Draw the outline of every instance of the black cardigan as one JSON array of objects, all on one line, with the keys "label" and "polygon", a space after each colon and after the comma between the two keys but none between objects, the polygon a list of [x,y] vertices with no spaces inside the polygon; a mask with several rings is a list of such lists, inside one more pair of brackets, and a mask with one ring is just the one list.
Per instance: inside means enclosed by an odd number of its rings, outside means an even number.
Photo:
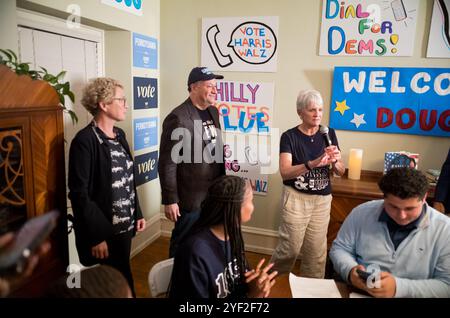
[{"label": "black cardigan", "polygon": [[[92,247],[112,237],[113,233],[112,214],[111,159],[109,146],[104,135],[96,131],[95,126],[91,123],[77,133],[71,144],[69,158],[69,174],[68,178],[69,194],[74,215],[74,224],[76,245],[80,260],[83,265],[89,266],[98,262],[91,254]],[[132,157],[124,132],[120,128],[114,127],[120,142],[128,154]],[[137,221],[143,217],[139,204],[137,192],[135,187],[136,198],[135,203],[135,226],[134,233],[135,235]]]}]

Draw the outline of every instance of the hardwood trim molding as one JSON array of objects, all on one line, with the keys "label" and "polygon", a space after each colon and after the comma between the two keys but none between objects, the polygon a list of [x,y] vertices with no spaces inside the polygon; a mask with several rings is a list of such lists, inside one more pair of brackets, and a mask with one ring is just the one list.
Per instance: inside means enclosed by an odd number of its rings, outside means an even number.
[{"label": "hardwood trim molding", "polygon": [[146,220],[146,227],[143,232],[139,233],[133,238],[131,252],[131,258],[140,253],[142,250],[161,236],[161,221],[160,216],[157,212],[157,214],[153,215],[150,219]]}]

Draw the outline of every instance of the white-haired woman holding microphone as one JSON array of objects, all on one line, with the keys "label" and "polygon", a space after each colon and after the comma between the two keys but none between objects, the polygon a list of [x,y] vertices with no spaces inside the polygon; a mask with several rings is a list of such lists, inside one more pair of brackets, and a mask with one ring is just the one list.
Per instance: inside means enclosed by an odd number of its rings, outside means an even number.
[{"label": "white-haired woman holding microphone", "polygon": [[300,124],[288,130],[282,134],[280,142],[280,171],[283,181],[283,190],[281,220],[279,231],[279,241],[271,261],[276,265],[272,268],[280,273],[289,273],[293,266],[298,255],[302,252],[300,274],[305,277],[324,278],[325,270],[327,246],[327,233],[332,199],[331,192],[330,176],[331,170],[340,175],[344,175],[345,167],[342,161],[335,130],[320,125],[323,113],[323,100],[320,93],[314,90],[302,90],[297,97],[297,113],[301,120]]}]

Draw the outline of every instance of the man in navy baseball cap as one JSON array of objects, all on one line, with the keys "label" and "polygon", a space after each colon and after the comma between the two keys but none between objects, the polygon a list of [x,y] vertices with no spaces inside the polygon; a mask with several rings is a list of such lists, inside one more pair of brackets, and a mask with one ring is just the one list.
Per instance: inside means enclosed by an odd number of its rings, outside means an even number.
[{"label": "man in navy baseball cap", "polygon": [[199,81],[206,81],[214,79],[222,79],[225,77],[221,75],[214,74],[206,67],[196,67],[191,70],[191,71],[188,78],[188,88],[190,92],[190,85]]},{"label": "man in navy baseball cap", "polygon": [[[194,67],[191,71],[187,80],[189,96],[183,103],[173,109],[163,121],[158,166],[158,171],[160,179],[162,200],[166,217],[175,223],[170,242],[169,256],[174,257],[179,247],[185,240],[191,228],[200,216],[201,204],[205,198],[210,184],[217,178],[225,174],[225,168],[223,160],[223,145],[218,108],[216,108],[218,91],[216,80],[225,77],[213,73],[206,67]],[[179,136],[182,131],[182,141],[173,136]]]}]

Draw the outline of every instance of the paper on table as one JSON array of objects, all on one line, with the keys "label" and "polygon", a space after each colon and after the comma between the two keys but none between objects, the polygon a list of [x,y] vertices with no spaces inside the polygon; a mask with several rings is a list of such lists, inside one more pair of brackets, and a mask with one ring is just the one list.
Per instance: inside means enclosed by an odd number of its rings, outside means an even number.
[{"label": "paper on table", "polygon": [[349,298],[372,298],[371,296],[362,294],[355,292],[353,292],[349,294]]},{"label": "paper on table", "polygon": [[289,281],[293,299],[294,298],[342,298],[340,293],[334,280],[330,279],[320,279],[299,277],[290,273],[289,277]]}]

